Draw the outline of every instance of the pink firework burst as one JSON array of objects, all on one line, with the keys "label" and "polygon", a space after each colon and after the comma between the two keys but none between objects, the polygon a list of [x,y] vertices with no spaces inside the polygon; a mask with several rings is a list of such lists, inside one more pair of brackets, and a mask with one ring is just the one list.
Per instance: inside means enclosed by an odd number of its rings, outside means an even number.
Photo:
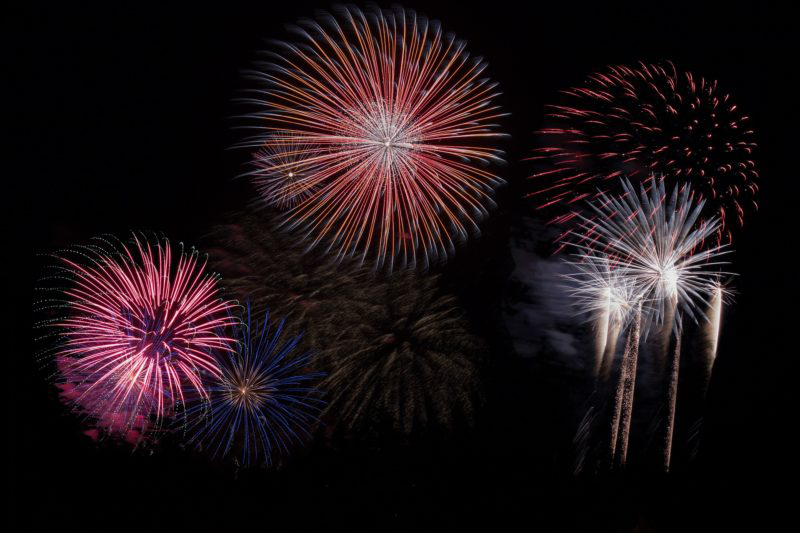
[{"label": "pink firework burst", "polygon": [[743,226],[746,209],[757,207],[755,199],[758,175],[753,157],[756,146],[749,120],[727,94],[720,90],[717,82],[678,71],[670,61],[662,64],[640,64],[635,67],[615,66],[591,75],[583,85],[563,91],[564,102],[550,107],[550,124],[539,132],[542,144],[533,157],[541,166],[535,175],[536,190],[530,194],[541,208],[555,207],[561,210],[552,221],[558,224],[567,224],[575,219],[577,207],[608,193],[613,193],[621,177],[643,181],[652,174],[665,176],[672,184],[687,183],[705,199],[704,219],[719,218],[718,242],[731,242],[731,228]]},{"label": "pink firework burst", "polygon": [[[486,65],[481,59],[470,59],[463,42],[443,34],[438,24],[399,7],[389,12],[374,7],[366,12],[348,7],[297,28],[301,43],[284,43],[285,50],[253,77],[262,85],[254,102],[260,109],[253,116],[266,134],[244,144],[272,154],[293,145],[291,164],[256,156],[261,175],[284,175],[289,167],[302,176],[307,197],[292,196],[298,202],[285,213],[288,227],[304,229],[311,247],[324,243],[340,256],[374,257],[377,266],[422,263],[445,257],[457,240],[464,240],[486,213],[494,188],[503,181],[486,169],[490,162],[500,162],[502,152],[492,145],[503,135],[496,132],[495,120],[502,115],[492,103],[497,85],[481,77]],[[258,187],[266,203],[281,203],[283,187]]]},{"label": "pink firework burst", "polygon": [[153,246],[134,235],[133,243],[112,245],[108,240],[78,250],[77,259],[61,258],[63,269],[72,282],[62,293],[67,316],[53,323],[61,330],[62,341],[57,348],[56,363],[63,382],[62,395],[79,411],[93,418],[98,425],[114,433],[141,433],[167,416],[173,415],[190,392],[205,398],[204,375],[219,376],[220,372],[214,356],[217,351],[231,349],[234,341],[223,334],[234,322],[232,315],[233,303],[220,299],[217,278],[205,273],[205,263],[198,260],[198,253],[179,253],[175,259],[170,243],[165,240]]}]

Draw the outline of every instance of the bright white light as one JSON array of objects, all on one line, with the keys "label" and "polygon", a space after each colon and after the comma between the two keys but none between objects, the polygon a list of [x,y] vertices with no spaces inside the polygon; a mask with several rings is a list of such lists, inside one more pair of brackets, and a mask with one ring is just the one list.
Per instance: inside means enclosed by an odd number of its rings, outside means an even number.
[{"label": "bright white light", "polygon": [[[596,270],[616,271],[616,280],[625,279],[630,291],[641,299],[645,313],[643,324],[644,333],[652,324],[660,324],[669,319],[668,306],[677,305],[693,318],[703,313],[711,299],[720,273],[714,269],[724,263],[714,260],[726,252],[723,246],[709,244],[719,225],[718,220],[698,221],[704,201],[695,197],[689,185],[677,186],[667,196],[663,179],[652,177],[636,190],[628,180],[622,180],[623,195],[617,196],[601,194],[597,201],[590,204],[595,216],[591,218],[582,217],[583,223],[576,240],[581,260],[593,263]],[[678,312],[676,324],[681,320]]]}]

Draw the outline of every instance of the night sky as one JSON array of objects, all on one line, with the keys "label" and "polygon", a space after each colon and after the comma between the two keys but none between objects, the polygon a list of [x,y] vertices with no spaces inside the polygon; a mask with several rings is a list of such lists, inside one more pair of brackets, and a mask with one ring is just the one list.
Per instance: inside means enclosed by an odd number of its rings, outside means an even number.
[{"label": "night sky", "polygon": [[[434,268],[445,288],[456,296],[474,332],[489,343],[491,358],[484,371],[486,402],[471,428],[418,432],[405,439],[389,433],[331,443],[314,441],[278,471],[237,472],[168,443],[145,453],[87,438],[81,420],[67,414],[35,356],[32,304],[44,261],[40,256],[107,232],[123,236],[131,229],[161,231],[173,241],[203,247],[208,231],[250,202],[254,192],[247,180],[234,178],[246,169],[247,150],[230,149],[240,138],[234,117],[243,111],[234,101],[247,83],[242,74],[274,40],[288,37],[284,26],[330,5],[302,0],[291,2],[232,2],[118,6],[41,5],[8,18],[11,97],[6,97],[12,120],[3,124],[11,144],[12,166],[4,171],[9,234],[19,237],[21,247],[6,246],[5,261],[19,265],[21,273],[5,277],[19,301],[6,307],[20,323],[7,331],[18,347],[7,351],[7,429],[14,530],[54,527],[173,529],[250,526],[254,530],[326,528],[372,531],[399,528],[519,527],[534,531],[714,531],[742,525],[765,531],[784,513],[789,496],[779,485],[796,483],[788,431],[796,419],[795,336],[790,277],[795,275],[791,246],[796,242],[796,129],[797,87],[789,50],[794,18],[779,10],[731,2],[714,8],[697,2],[657,5],[554,2],[547,6],[499,1],[470,5],[460,2],[405,3],[468,42],[468,51],[489,61],[487,75],[500,84],[508,163],[497,171],[509,183],[495,195],[498,206],[481,226],[482,234],[458,249],[447,265]],[[703,436],[696,457],[682,456],[669,476],[642,465],[620,472],[573,475],[574,439],[587,384],[579,365],[545,348],[531,357],[518,353],[504,315],[521,290],[508,280],[523,267],[514,260],[515,238],[537,214],[524,194],[529,192],[534,131],[543,125],[545,104],[555,101],[559,90],[608,65],[663,60],[717,81],[750,117],[759,148],[755,156],[761,173],[759,211],[750,213],[734,241],[735,303],[726,308],[717,363],[706,402],[687,400],[686,412],[703,413]]]}]

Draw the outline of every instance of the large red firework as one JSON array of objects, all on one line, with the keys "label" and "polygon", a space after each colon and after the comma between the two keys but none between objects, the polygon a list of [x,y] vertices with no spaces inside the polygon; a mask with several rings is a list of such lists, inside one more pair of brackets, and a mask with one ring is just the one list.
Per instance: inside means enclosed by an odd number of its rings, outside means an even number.
[{"label": "large red firework", "polygon": [[204,273],[205,263],[199,261],[197,253],[180,253],[175,261],[170,243],[165,240],[152,246],[135,235],[132,245],[101,240],[99,244],[77,249],[76,259],[62,258],[64,269],[72,282],[62,293],[67,315],[55,323],[62,331],[56,358],[58,369],[65,386],[66,397],[81,412],[89,416],[112,432],[141,431],[175,412],[184,402],[189,392],[206,396],[202,375],[218,376],[220,372],[214,355],[217,350],[230,350],[234,341],[224,335],[225,330],[235,322],[230,313],[235,304],[219,298],[217,278]]},{"label": "large red firework", "polygon": [[[493,122],[502,114],[492,103],[496,85],[480,77],[487,65],[480,59],[470,59],[463,42],[443,34],[438,24],[398,7],[390,12],[374,8],[364,12],[350,6],[321,18],[319,22],[305,21],[297,29],[301,42],[294,44],[284,43],[285,50],[253,77],[259,82],[256,118],[265,135],[245,144],[261,150],[256,156],[258,186],[266,203],[291,207],[286,213],[286,225],[304,229],[312,247],[323,242],[340,256],[373,257],[377,265],[411,264],[445,257],[456,241],[465,239],[485,212],[492,191],[502,180],[485,169],[487,163],[500,160],[501,152],[491,144],[501,136]],[[285,187],[274,186],[282,175],[288,181]],[[264,157],[265,153],[283,155],[279,157]]]},{"label": "large red firework", "polygon": [[687,72],[679,72],[671,62],[660,64],[640,63],[637,67],[613,66],[602,72],[592,74],[583,85],[563,91],[565,103],[550,106],[550,125],[539,131],[543,145],[536,150],[533,158],[541,164],[535,176],[537,190],[531,194],[542,208],[553,206],[559,210],[552,222],[562,224],[574,219],[578,206],[613,190],[621,176],[641,181],[653,174],[674,182],[687,182],[706,199],[706,218],[717,216],[721,221],[718,240],[731,242],[730,228],[743,225],[745,210],[755,206],[758,173],[752,156],[755,146],[747,115],[743,115],[727,94],[721,92],[716,81],[698,78]]}]

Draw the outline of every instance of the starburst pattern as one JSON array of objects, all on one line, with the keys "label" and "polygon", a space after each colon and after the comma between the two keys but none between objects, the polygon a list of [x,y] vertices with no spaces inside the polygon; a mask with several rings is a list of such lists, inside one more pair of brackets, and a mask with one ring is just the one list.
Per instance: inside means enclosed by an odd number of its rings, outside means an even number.
[{"label": "starburst pattern", "polygon": [[310,437],[310,429],[324,405],[321,392],[312,385],[323,375],[307,370],[313,359],[312,352],[296,353],[301,336],[285,339],[283,321],[276,326],[270,323],[269,312],[262,322],[252,320],[249,308],[247,318],[241,329],[239,353],[223,355],[220,360],[221,376],[208,387],[209,395],[208,405],[202,402],[191,409],[191,414],[198,416],[192,442],[209,451],[214,456],[235,455],[238,461],[245,466],[260,463],[272,465],[277,455],[288,455],[290,446]]},{"label": "starburst pattern", "polygon": [[[500,162],[501,152],[493,145],[498,139],[494,121],[502,115],[492,103],[496,85],[481,77],[486,65],[481,59],[470,59],[463,42],[443,33],[438,24],[401,8],[388,11],[348,7],[295,28],[302,41],[282,44],[285,50],[253,77],[260,85],[252,102],[260,109],[252,115],[266,134],[244,144],[270,152],[281,151],[290,142],[293,146],[291,167],[303,176],[303,187],[312,192],[286,212],[286,225],[304,230],[312,247],[323,243],[340,257],[352,255],[363,261],[371,255],[377,265],[428,263],[446,257],[456,243],[477,230],[477,223],[485,214],[492,190],[502,181],[484,168],[488,162]],[[290,168],[284,163],[257,158],[262,176]],[[272,187],[260,188],[266,203],[275,204],[283,196]]]},{"label": "starburst pattern", "polygon": [[619,274],[629,279],[643,304],[648,321],[642,327],[645,332],[649,324],[664,323],[670,307],[678,306],[693,319],[702,314],[722,275],[727,274],[714,269],[725,263],[718,259],[727,252],[726,245],[712,244],[709,239],[718,229],[719,223],[717,219],[705,220],[699,219],[705,201],[695,196],[690,185],[676,186],[667,196],[664,178],[652,177],[637,189],[626,179],[621,182],[623,195],[613,196],[602,193],[591,205],[592,217],[582,217],[583,224],[579,232],[576,247],[587,261],[604,263],[600,268],[608,270],[619,270]]},{"label": "starburst pattern", "polygon": [[216,278],[207,274],[197,252],[179,254],[176,261],[169,241],[164,240],[152,245],[135,234],[131,245],[99,239],[90,245],[76,248],[61,258],[56,275],[69,281],[69,286],[61,290],[55,304],[66,311],[66,316],[51,323],[58,329],[61,340],[55,350],[60,377],[69,389],[67,397],[76,408],[114,431],[141,429],[175,413],[185,402],[188,390],[201,396],[206,395],[203,377],[220,375],[215,357],[217,352],[230,350],[232,340],[223,333],[236,322],[229,314],[235,305],[220,298]]},{"label": "starburst pattern", "polygon": [[317,188],[310,179],[319,169],[311,165],[301,163],[310,158],[309,154],[313,152],[313,147],[306,145],[297,144],[291,135],[285,135],[275,134],[269,138],[261,149],[255,153],[253,163],[256,169],[249,173],[261,197],[269,204],[283,210],[290,209],[310,198]]}]

